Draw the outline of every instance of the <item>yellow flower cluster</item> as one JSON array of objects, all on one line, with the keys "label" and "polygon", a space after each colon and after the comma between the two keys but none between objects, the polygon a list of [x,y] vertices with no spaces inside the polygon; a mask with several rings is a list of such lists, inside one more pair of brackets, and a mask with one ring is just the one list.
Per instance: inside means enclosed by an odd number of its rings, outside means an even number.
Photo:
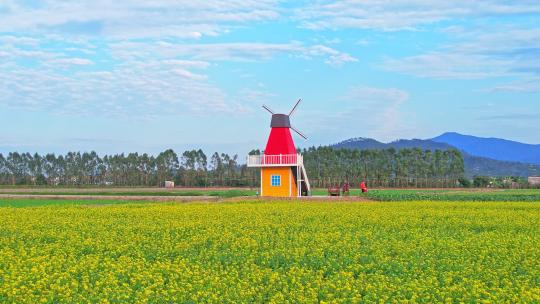
[{"label": "yellow flower cluster", "polygon": [[344,203],[264,202],[210,203],[90,206],[59,206],[16,208],[0,208],[0,302],[20,303],[299,303],[540,303],[540,203],[459,202]]}]

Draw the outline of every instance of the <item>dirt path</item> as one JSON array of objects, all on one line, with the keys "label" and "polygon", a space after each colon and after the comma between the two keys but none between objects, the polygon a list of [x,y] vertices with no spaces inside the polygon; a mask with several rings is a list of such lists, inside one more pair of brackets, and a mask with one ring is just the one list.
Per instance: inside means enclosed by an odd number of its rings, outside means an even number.
[{"label": "dirt path", "polygon": [[134,192],[132,193],[139,192],[143,193],[146,192],[165,192],[163,193],[172,192],[195,191],[217,191],[240,190],[250,190],[250,188],[238,187],[239,188],[225,187],[210,187],[206,188],[198,187],[181,187],[171,188],[145,187],[91,187],[87,188],[83,187],[79,188],[73,187],[22,187],[0,187],[0,193],[14,193],[12,192],[20,193],[45,192],[53,194],[58,192],[65,193],[87,193],[91,195],[94,192]]},{"label": "dirt path", "polygon": [[170,201],[179,202],[202,201],[217,201],[221,198],[214,196],[145,196],[141,196],[131,195],[127,196],[113,195],[57,195],[53,194],[47,195],[39,194],[41,195],[23,194],[0,194],[0,199],[4,198],[9,199],[36,199],[81,200],[112,200],[135,201]]},{"label": "dirt path", "polygon": [[285,198],[271,197],[261,197],[249,196],[247,197],[238,197],[223,199],[223,201],[235,202],[236,201],[244,201],[248,200],[253,201],[286,201],[309,202],[322,202],[320,201],[329,202],[375,202],[367,197],[351,196],[342,196],[338,197],[320,196],[302,197],[298,198],[295,197],[291,198],[283,197]]}]

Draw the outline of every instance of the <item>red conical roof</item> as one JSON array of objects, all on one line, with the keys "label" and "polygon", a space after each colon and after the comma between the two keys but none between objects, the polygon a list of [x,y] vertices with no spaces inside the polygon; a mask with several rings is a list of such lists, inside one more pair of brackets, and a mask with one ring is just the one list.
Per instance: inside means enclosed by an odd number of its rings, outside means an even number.
[{"label": "red conical roof", "polygon": [[297,154],[296,148],[289,128],[281,127],[272,127],[270,134],[264,153],[266,155],[277,155],[284,154],[282,155],[291,154]]}]

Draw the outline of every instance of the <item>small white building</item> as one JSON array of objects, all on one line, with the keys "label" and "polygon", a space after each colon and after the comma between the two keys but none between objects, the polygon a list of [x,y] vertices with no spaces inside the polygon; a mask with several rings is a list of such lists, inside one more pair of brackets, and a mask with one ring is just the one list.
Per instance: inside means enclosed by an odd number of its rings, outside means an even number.
[{"label": "small white building", "polygon": [[174,181],[165,181],[165,188],[174,188],[175,186],[175,185]]},{"label": "small white building", "polygon": [[528,177],[528,182],[530,186],[540,187],[540,176],[530,176],[532,177]]}]

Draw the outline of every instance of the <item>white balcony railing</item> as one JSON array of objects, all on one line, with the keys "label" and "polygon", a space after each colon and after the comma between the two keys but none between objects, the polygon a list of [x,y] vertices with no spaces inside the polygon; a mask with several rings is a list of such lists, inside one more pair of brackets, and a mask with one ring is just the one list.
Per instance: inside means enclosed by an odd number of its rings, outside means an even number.
[{"label": "white balcony railing", "polygon": [[293,166],[299,166],[303,165],[303,159],[302,155],[298,154],[285,154],[281,155],[252,155],[248,156],[247,163],[247,167],[264,167]]}]

